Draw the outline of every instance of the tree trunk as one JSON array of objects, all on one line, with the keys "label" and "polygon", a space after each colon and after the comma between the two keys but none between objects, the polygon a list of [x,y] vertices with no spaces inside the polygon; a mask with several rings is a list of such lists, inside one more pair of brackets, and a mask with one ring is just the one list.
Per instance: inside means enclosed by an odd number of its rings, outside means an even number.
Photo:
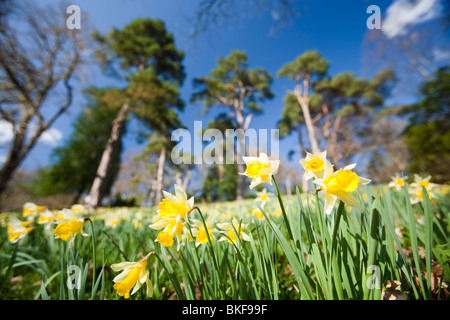
[{"label": "tree trunk", "polygon": [[108,184],[111,178],[114,160],[120,150],[121,139],[124,133],[127,115],[129,108],[129,104],[124,103],[118,113],[118,114],[113,123],[111,134],[108,140],[97,170],[96,176],[94,180],[86,203],[88,207],[93,208],[100,206],[103,199],[106,194]]},{"label": "tree trunk", "polygon": [[167,148],[163,147],[160,152],[158,159],[157,177],[156,181],[155,198],[155,203],[158,204],[161,202],[162,198],[162,192],[164,180],[164,172],[166,153],[166,149]]},{"label": "tree trunk", "polygon": [[303,82],[303,94],[300,88],[300,84],[297,84],[294,93],[301,107],[309,137],[311,147],[311,151],[313,154],[321,152],[320,151],[315,133],[315,130],[310,113],[309,106],[309,100],[310,100],[308,92],[309,88],[309,79],[305,78]]},{"label": "tree trunk", "polygon": [[24,157],[23,152],[24,145],[26,133],[22,125],[15,133],[13,144],[11,148],[7,158],[3,165],[2,169],[0,171],[0,208],[1,206],[1,198],[7,188],[7,186],[12,177],[14,172],[18,168]]}]

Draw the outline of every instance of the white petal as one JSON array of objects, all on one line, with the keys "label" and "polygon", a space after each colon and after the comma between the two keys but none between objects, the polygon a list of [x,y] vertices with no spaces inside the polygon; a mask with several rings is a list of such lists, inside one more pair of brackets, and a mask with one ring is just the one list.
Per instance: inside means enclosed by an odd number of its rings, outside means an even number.
[{"label": "white petal", "polygon": [[168,220],[166,219],[162,219],[153,224],[149,225],[149,228],[157,230],[159,230],[163,228],[168,224]]},{"label": "white petal", "polygon": [[247,241],[251,241],[250,236],[245,233],[241,231],[240,236],[243,240]]},{"label": "white petal", "polygon": [[258,162],[259,160],[259,158],[257,157],[242,157],[242,158],[246,164],[249,164],[251,162]]},{"label": "white petal", "polygon": [[178,201],[177,197],[166,191],[163,191],[163,193],[166,199],[167,199],[171,202],[173,203],[177,203]]},{"label": "white petal", "polygon": [[229,223],[217,223],[217,227],[220,227],[218,228],[224,230],[229,231],[233,229],[231,224]]},{"label": "white petal", "polygon": [[359,178],[359,185],[363,185],[367,184],[371,182],[371,180],[366,178],[360,177]]},{"label": "white petal", "polygon": [[356,167],[356,163],[352,163],[354,164],[351,164],[347,166],[344,167],[344,170],[351,170]]},{"label": "white petal", "polygon": [[136,283],[131,293],[129,294],[132,295],[140,288],[142,284],[138,281],[136,281]]},{"label": "white petal", "polygon": [[273,175],[277,173],[279,167],[280,161],[281,160],[273,160],[275,161],[271,161],[270,166],[271,164],[270,168],[271,170],[271,174],[273,174]]},{"label": "white petal", "polygon": [[330,194],[326,193],[325,194],[325,198],[324,209],[326,214],[329,215],[332,213],[333,209],[337,199],[338,198]]},{"label": "white petal", "polygon": [[141,265],[137,262],[120,262],[122,263],[113,264],[111,265],[111,269],[116,272],[125,269],[135,267]]},{"label": "white petal", "polygon": [[262,181],[261,177],[258,176],[258,177],[252,179],[251,183],[249,187],[251,189],[252,189],[262,183],[264,182]]},{"label": "white petal", "polygon": [[261,152],[259,156],[259,161],[263,164],[268,164],[270,160],[269,160],[268,156],[264,153]]},{"label": "white petal", "polygon": [[187,201],[187,206],[190,211],[194,206],[194,197],[192,197],[188,200]]},{"label": "white petal", "polygon": [[181,186],[175,185],[174,184],[175,194],[175,195],[178,200],[178,202],[185,202],[187,199],[187,195],[185,191]]}]

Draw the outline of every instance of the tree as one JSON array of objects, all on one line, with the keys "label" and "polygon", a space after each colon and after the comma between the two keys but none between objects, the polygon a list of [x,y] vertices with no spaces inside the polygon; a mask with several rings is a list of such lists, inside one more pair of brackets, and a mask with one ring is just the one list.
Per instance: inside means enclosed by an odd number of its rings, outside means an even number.
[{"label": "tree", "polygon": [[218,163],[212,164],[208,171],[208,173],[203,183],[203,195],[207,201],[230,201],[236,199],[238,183],[238,176],[236,164],[225,164],[223,154],[226,146],[225,141],[227,141],[228,135],[228,129],[235,129],[235,125],[233,119],[226,113],[219,113],[213,120],[208,123],[207,129],[216,129],[220,131],[224,139],[214,141],[215,144],[219,144],[214,150],[220,150],[219,154],[217,155]]},{"label": "tree", "polygon": [[407,143],[412,159],[409,171],[414,173],[432,175],[433,180],[437,183],[448,183],[450,180],[450,174],[448,168],[448,163],[450,163],[450,66],[446,66],[439,69],[435,72],[433,80],[429,81],[423,82],[420,88],[419,93],[421,100],[414,104],[400,107],[400,115],[408,115],[408,124],[404,131]]},{"label": "tree", "polygon": [[[218,67],[210,72],[209,76],[194,79],[194,87],[199,90],[192,95],[191,102],[202,101],[206,112],[213,106],[223,106],[228,108],[230,117],[233,121],[234,127],[245,132],[249,127],[253,115],[261,113],[263,108],[257,103],[274,97],[270,89],[272,78],[266,70],[260,67],[253,69],[248,69],[247,56],[244,52],[236,50],[230,53],[227,57],[218,59]],[[245,171],[245,164],[241,158],[244,154],[245,141],[243,136],[238,136],[238,169],[241,173]],[[246,190],[245,176],[239,174],[238,181],[238,187],[236,200],[241,200],[245,198],[245,188]]]},{"label": "tree", "polygon": [[[56,148],[52,151],[50,165],[38,171],[37,176],[30,189],[35,193],[45,196],[55,194],[67,193],[74,194],[73,203],[77,203],[83,193],[88,192],[92,184],[103,151],[111,131],[113,121],[120,106],[120,102],[115,97],[115,90],[101,89],[92,87],[85,90],[84,93],[88,100],[88,104],[84,108],[73,124],[74,129],[64,146]],[[108,183],[106,194],[110,189],[113,181],[118,172],[120,161],[119,152],[113,162],[113,173],[112,178]]]},{"label": "tree", "polygon": [[[293,93],[287,93],[284,98],[284,109],[283,107],[281,118],[278,122],[277,126],[279,130],[279,136],[281,139],[286,137],[293,133],[297,133],[300,150],[301,155],[305,149],[302,130],[305,122],[302,113],[300,105],[296,97]],[[301,175],[301,184],[303,192],[309,192],[309,183],[306,178],[305,175]],[[290,152],[291,154],[295,151],[291,150]]]},{"label": "tree", "polygon": [[367,141],[362,144],[359,138],[367,137],[367,130],[370,126],[370,121],[375,119],[375,114],[380,111],[384,104],[385,97],[389,95],[390,91],[395,80],[395,73],[388,69],[377,72],[372,79],[360,78],[351,72],[342,72],[333,77],[327,77],[315,83],[313,87],[314,92],[311,97],[311,106],[317,110],[321,110],[320,119],[317,123],[322,125],[321,132],[327,147],[327,154],[335,166],[339,166],[339,162],[342,158],[346,164],[349,162],[351,156],[360,150]]},{"label": "tree", "polygon": [[308,134],[312,153],[316,153],[320,152],[319,146],[310,110],[310,90],[315,81],[319,80],[327,73],[329,62],[322,57],[317,51],[307,51],[299,56],[293,61],[284,65],[277,73],[277,77],[284,77],[295,81],[294,89],[291,94],[293,94],[297,100],[301,108]]},{"label": "tree", "polygon": [[2,20],[0,28],[0,121],[5,121],[12,128],[13,136],[6,159],[0,171],[0,197],[5,190],[14,173],[35,145],[43,133],[51,127],[59,117],[67,111],[72,104],[73,88],[72,82],[80,65],[83,61],[83,51],[90,43],[83,38],[83,34],[78,30],[71,30],[60,26],[65,26],[64,15],[54,6],[40,7],[28,4],[27,7],[20,7],[8,2],[8,10],[2,13]]},{"label": "tree", "polygon": [[174,103],[176,108],[183,108],[179,99],[173,99],[178,87],[182,84],[185,76],[182,62],[184,55],[182,51],[176,49],[173,35],[167,31],[163,22],[159,20],[147,19],[136,19],[121,30],[115,29],[105,36],[96,34],[96,38],[100,44],[100,48],[96,53],[103,65],[105,70],[111,74],[120,76],[128,82],[124,92],[125,99],[114,122],[109,140],[101,159],[89,196],[88,206],[93,207],[99,206],[104,195],[105,186],[111,174],[111,164],[115,154],[119,151],[117,141],[123,136],[123,128],[131,113],[139,117],[143,115],[151,115],[147,120],[156,115],[167,112],[168,106]]}]

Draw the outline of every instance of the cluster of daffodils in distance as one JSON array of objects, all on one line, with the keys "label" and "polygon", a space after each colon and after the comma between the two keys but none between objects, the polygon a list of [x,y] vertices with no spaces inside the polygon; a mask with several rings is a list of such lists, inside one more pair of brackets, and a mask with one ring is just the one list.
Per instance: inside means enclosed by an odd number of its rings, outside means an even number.
[{"label": "cluster of daffodils in distance", "polygon": [[422,189],[424,186],[430,198],[435,198],[434,190],[437,185],[430,182],[432,176],[423,177],[419,175],[415,174],[413,182],[409,184],[407,182],[407,177],[403,177],[397,174],[390,179],[393,179],[389,182],[388,187],[398,191],[402,191],[405,186],[405,182],[408,192],[411,197],[411,203],[414,204],[423,201],[423,191]]},{"label": "cluster of daffodils in distance", "polygon": [[10,216],[7,229],[8,233],[8,238],[11,243],[16,243],[25,238],[35,227],[30,226],[34,223],[45,226],[48,231],[51,225],[56,225],[53,231],[55,239],[60,239],[64,241],[70,240],[69,246],[72,246],[76,235],[81,234],[87,236],[83,231],[84,218],[80,215],[87,209],[81,205],[74,205],[69,209],[64,209],[57,211],[50,211],[46,206],[40,206],[30,202],[24,204],[22,212],[23,221],[15,216]]},{"label": "cluster of daffodils in distance", "polygon": [[165,247],[171,247],[177,241],[177,252],[185,240],[191,241],[195,241],[195,246],[206,244],[210,241],[213,245],[216,241],[216,236],[219,232],[222,236],[218,241],[228,240],[231,244],[240,240],[249,241],[249,236],[245,232],[247,225],[240,222],[233,218],[231,222],[216,223],[217,228],[214,227],[215,221],[213,215],[209,215],[205,222],[201,220],[193,218],[189,216],[194,209],[194,197],[188,198],[186,192],[178,185],[174,185],[174,195],[163,190],[164,198],[159,204],[157,211],[157,219],[148,227],[155,230],[161,230],[154,241]]},{"label": "cluster of daffodils in distance", "polygon": [[306,152],[307,156],[299,161],[305,172],[306,179],[312,179],[317,186],[319,191],[323,191],[325,195],[325,200],[324,209],[326,214],[331,214],[336,202],[338,198],[349,206],[357,208],[361,210],[363,209],[359,202],[350,192],[355,191],[358,187],[358,186],[367,184],[371,182],[369,179],[358,176],[353,170],[356,164],[352,164],[336,171],[334,171],[333,166],[326,158],[326,151],[324,151],[319,153],[313,154]]}]

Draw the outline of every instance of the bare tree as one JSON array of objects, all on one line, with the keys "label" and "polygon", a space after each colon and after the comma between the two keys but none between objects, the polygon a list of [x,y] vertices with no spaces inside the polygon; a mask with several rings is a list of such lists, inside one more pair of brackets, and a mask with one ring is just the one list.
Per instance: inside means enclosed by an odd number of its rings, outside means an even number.
[{"label": "bare tree", "polygon": [[83,61],[88,42],[83,38],[85,31],[75,29],[69,30],[66,26],[66,8],[62,6],[39,7],[33,4],[20,6],[13,4],[7,14],[2,16],[2,21],[0,31],[0,120],[8,124],[12,128],[13,134],[5,161],[0,171],[0,195],[6,190],[8,183],[16,170],[29,153],[43,133],[53,125],[57,119],[69,109],[73,100],[73,80],[76,76],[76,72]]}]

